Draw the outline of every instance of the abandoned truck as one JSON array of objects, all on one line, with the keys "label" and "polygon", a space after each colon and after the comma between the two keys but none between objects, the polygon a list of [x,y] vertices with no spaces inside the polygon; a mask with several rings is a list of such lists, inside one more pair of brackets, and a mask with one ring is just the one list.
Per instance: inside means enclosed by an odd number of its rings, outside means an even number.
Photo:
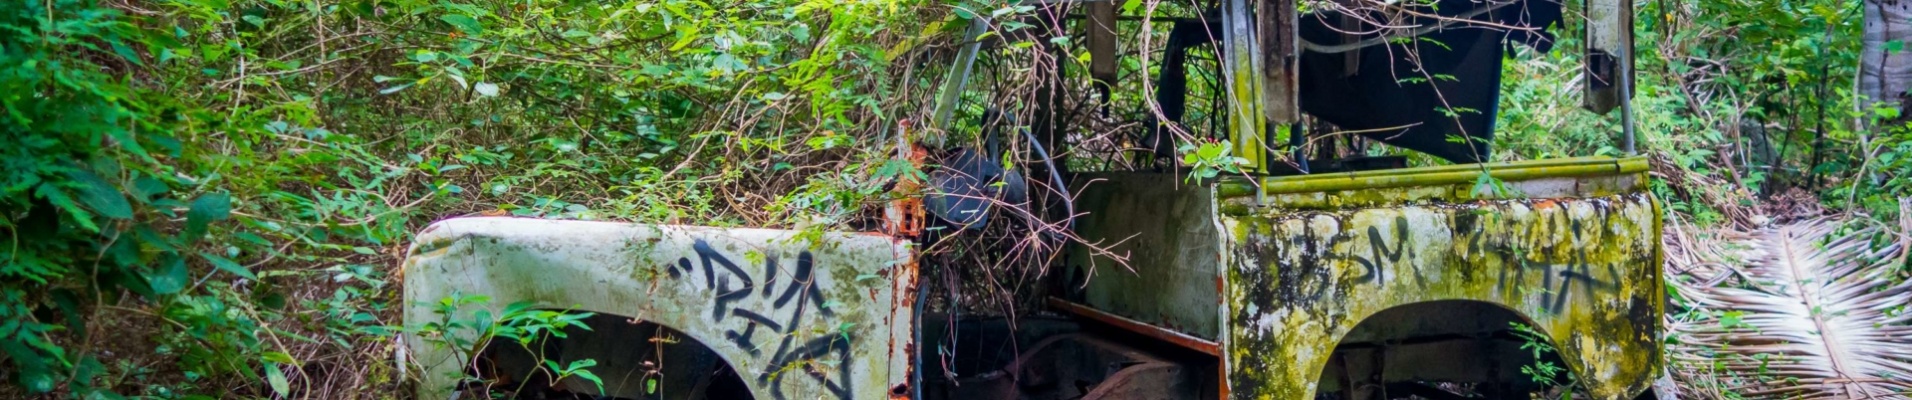
[{"label": "abandoned truck", "polygon": [[[1002,154],[962,148],[930,164],[930,181],[899,183],[882,228],[866,232],[810,232],[506,218],[454,218],[421,231],[403,267],[407,305],[400,363],[421,366],[420,398],[439,399],[490,389],[520,398],[733,399],[1256,399],[1526,398],[1570,381],[1584,399],[1652,398],[1648,388],[1659,369],[1663,299],[1659,205],[1648,193],[1645,159],[1595,157],[1489,163],[1502,55],[1512,45],[1547,48],[1555,38],[1539,27],[1576,26],[1584,56],[1585,105],[1599,114],[1619,108],[1630,154],[1631,0],[1588,0],[1576,11],[1542,0],[1442,0],[1423,13],[1340,7],[1301,9],[1292,1],[1221,0],[1189,17],[1154,21],[1173,25],[1158,69],[1145,68],[1160,106],[1135,153],[1161,153],[1165,143],[1205,134],[1229,142],[1244,171],[1191,182],[1188,170],[1080,171],[1058,163],[1069,129],[1057,108],[1036,104],[1027,137],[1045,182],[1069,195],[1025,203],[1066,204],[1065,210],[1037,212],[1076,236],[1042,276],[1054,286],[1022,318],[926,311],[930,269],[922,250],[928,234],[952,241],[989,223],[990,198],[1028,197],[1023,177],[987,162]],[[1142,18],[1117,13],[1111,1],[1045,2],[1055,33],[1088,39],[1088,76],[1104,88],[1119,87],[1115,30]],[[1456,164],[1406,169],[1402,157],[1347,157],[1324,149],[1310,125],[1335,128]],[[941,89],[931,126],[949,127],[978,53],[991,46],[978,16]],[[899,136],[899,157],[921,162],[923,137]],[[566,314],[540,310],[590,312],[589,330],[562,328]],[[1404,37],[1434,41],[1403,67]],[[1204,90],[1217,99],[1206,112],[1187,103]],[[1404,85],[1401,73],[1454,77]],[[1490,111],[1475,113],[1436,112],[1439,106]],[[1203,87],[1184,74],[1220,78]]]}]

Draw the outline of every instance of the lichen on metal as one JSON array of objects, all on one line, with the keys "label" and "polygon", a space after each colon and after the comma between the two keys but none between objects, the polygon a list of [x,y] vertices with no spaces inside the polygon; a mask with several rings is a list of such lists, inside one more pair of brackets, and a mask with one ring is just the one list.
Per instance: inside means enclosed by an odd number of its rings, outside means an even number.
[{"label": "lichen on metal", "polygon": [[[441,221],[421,232],[405,263],[405,325],[413,328],[438,320],[432,305],[454,295],[483,295],[491,302],[462,308],[456,318],[471,318],[479,308],[497,309],[523,300],[539,308],[589,311],[657,323],[677,330],[708,346],[738,371],[757,399],[814,398],[867,399],[888,398],[893,387],[908,387],[913,339],[913,305],[917,273],[909,244],[882,235],[839,233],[806,236],[796,231],[715,228],[504,218],[472,218]],[[444,398],[465,366],[457,351],[439,347],[412,332],[403,338],[414,359],[426,368],[419,389],[421,398]]]},{"label": "lichen on metal", "polygon": [[1657,342],[1663,296],[1660,277],[1659,210],[1645,190],[1644,159],[1572,159],[1485,166],[1505,193],[1475,192],[1483,167],[1472,165],[1261,180],[1273,194],[1257,201],[1245,180],[1213,186],[1192,185],[1166,174],[1084,174],[1077,179],[1082,208],[1098,211],[1082,218],[1078,234],[1129,258],[1124,267],[1079,248],[1071,253],[1072,266],[1094,271],[1077,298],[1100,311],[1220,342],[1229,396],[1236,399],[1309,399],[1322,381],[1325,365],[1352,329],[1377,313],[1399,307],[1460,301],[1498,308],[1545,334],[1595,399],[1620,399],[1646,388],[1660,364]]},{"label": "lichen on metal", "polygon": [[[1442,200],[1495,196],[1478,194],[1472,190],[1483,174],[1504,182],[1524,182],[1566,180],[1581,182],[1597,176],[1632,177],[1648,169],[1647,159],[1639,157],[1618,159],[1600,157],[1583,157],[1484,164],[1475,164],[1339,173],[1332,173],[1260,178],[1254,183],[1238,178],[1223,182],[1219,189],[1221,198],[1251,197],[1259,189],[1263,194],[1274,195],[1292,194],[1307,195],[1332,194],[1345,191],[1370,192],[1380,189],[1414,189],[1440,191],[1459,185],[1463,190],[1442,192],[1452,196]],[[1549,196],[1531,193],[1508,193],[1500,197],[1532,198]]]},{"label": "lichen on metal", "polygon": [[1302,211],[1273,208],[1252,214],[1222,218],[1230,242],[1224,293],[1225,363],[1235,399],[1312,399],[1318,381],[1341,338],[1365,319],[1388,308],[1434,301],[1463,300],[1490,303],[1512,311],[1548,336],[1594,399],[1623,399],[1646,388],[1660,364],[1658,340],[1662,302],[1658,210],[1651,196],[1638,192],[1595,197],[1474,201],[1460,204],[1428,203]]}]

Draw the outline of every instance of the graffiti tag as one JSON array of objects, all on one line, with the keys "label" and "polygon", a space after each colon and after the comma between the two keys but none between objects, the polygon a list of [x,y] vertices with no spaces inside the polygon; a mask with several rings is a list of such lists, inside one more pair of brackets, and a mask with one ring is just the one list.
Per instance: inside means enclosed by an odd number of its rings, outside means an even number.
[{"label": "graffiti tag", "polygon": [[[840,399],[852,399],[852,393],[848,387],[851,377],[852,360],[850,349],[854,337],[848,333],[824,335],[798,343],[795,333],[810,310],[825,318],[834,317],[815,281],[816,266],[811,251],[798,253],[791,278],[779,280],[779,258],[774,254],[764,257],[761,280],[754,279],[750,272],[700,238],[694,245],[696,263],[687,256],[666,267],[669,276],[675,280],[701,273],[705,287],[713,291],[711,320],[721,323],[735,317],[745,322],[742,331],[731,329],[725,332],[725,339],[766,365],[756,378],[758,383],[769,389],[777,400],[785,399],[780,386],[786,371],[803,371]],[[774,352],[766,356],[761,350],[759,333],[781,338]],[[836,370],[827,373],[818,368],[803,368],[814,361],[818,365],[830,366]],[[751,309],[738,304],[768,305],[769,309]],[[770,317],[786,313],[788,317],[780,321]],[[753,294],[763,301],[745,302]]]}]

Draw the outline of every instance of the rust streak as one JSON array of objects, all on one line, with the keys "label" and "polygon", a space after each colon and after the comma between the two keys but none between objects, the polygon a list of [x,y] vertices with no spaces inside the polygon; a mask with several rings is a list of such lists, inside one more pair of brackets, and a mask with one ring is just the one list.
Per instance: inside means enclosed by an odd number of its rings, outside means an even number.
[{"label": "rust streak", "polygon": [[1221,357],[1221,349],[1217,343],[1188,335],[1172,330],[1137,321],[1050,296],[1047,301],[1049,305],[1062,311],[1108,324],[1129,331],[1209,355]]},{"label": "rust streak", "polygon": [[1217,399],[1231,399],[1231,390],[1227,373],[1228,370],[1226,357],[1220,357],[1218,362],[1219,366],[1217,370],[1221,375],[1217,379],[1219,388]]}]

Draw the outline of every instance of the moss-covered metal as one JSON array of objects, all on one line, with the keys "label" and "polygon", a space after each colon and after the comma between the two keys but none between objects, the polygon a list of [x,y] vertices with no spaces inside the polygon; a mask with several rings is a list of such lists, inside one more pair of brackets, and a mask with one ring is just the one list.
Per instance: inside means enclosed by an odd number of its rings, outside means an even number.
[{"label": "moss-covered metal", "polygon": [[1367,317],[1390,307],[1440,300],[1471,300],[1496,304],[1513,311],[1547,334],[1595,399],[1620,399],[1644,389],[1659,366],[1658,336],[1663,292],[1660,281],[1657,214],[1650,196],[1638,193],[1578,199],[1503,200],[1469,204],[1436,204],[1305,212],[1272,211],[1258,215],[1224,218],[1225,229],[1234,242],[1224,293],[1225,347],[1229,382],[1237,399],[1311,399],[1317,380],[1339,339]]},{"label": "moss-covered metal", "polygon": [[[1491,199],[1519,199],[1598,196],[1639,191],[1648,165],[1644,158],[1615,159],[1600,157],[1587,157],[1486,164],[1473,164],[1418,168],[1257,178],[1252,180],[1236,177],[1221,182],[1218,188],[1219,197],[1225,200],[1224,212],[1243,215],[1250,206],[1271,205],[1286,209],[1333,209],[1382,206],[1425,201],[1452,202]],[[1258,203],[1255,199],[1257,192],[1265,198]]]},{"label": "moss-covered metal", "polygon": [[[1537,165],[1502,165],[1503,188],[1526,193],[1484,193],[1474,190],[1481,169],[1469,166],[1261,182],[1274,193],[1259,208],[1224,188],[1222,227],[1228,241],[1222,304],[1224,363],[1234,399],[1312,399],[1317,383],[1340,338],[1369,316],[1392,307],[1433,301],[1464,300],[1491,303],[1512,311],[1547,335],[1594,399],[1622,399],[1644,390],[1660,367],[1659,338],[1663,299],[1659,213],[1655,201],[1643,191],[1643,160],[1573,160]],[[1457,172],[1473,174],[1467,178],[1448,176]]]},{"label": "moss-covered metal", "polygon": [[[525,302],[542,309],[570,309],[607,314],[671,327],[707,346],[738,371],[757,399],[882,399],[908,392],[914,348],[914,308],[917,272],[909,243],[881,235],[829,232],[818,236],[785,230],[712,228],[506,218],[465,218],[437,222],[420,233],[405,262],[405,324],[410,329],[403,342],[414,360],[423,367],[419,398],[444,399],[468,361],[459,357],[465,352],[443,347],[444,339],[415,330],[446,319],[435,312],[436,303],[455,296],[486,296],[488,302],[460,307],[452,321],[472,322],[480,309],[498,310],[511,303]],[[647,346],[667,345],[642,338],[612,338],[633,351],[571,356],[598,359],[597,373],[618,398],[649,398],[643,387],[614,381],[643,378],[644,374],[612,367],[643,361],[627,355]],[[692,379],[709,371],[674,371],[666,359],[665,373]],[[473,339],[470,329],[442,333]],[[593,391],[592,385],[578,384],[571,388]],[[692,341],[668,341],[671,346]]]},{"label": "moss-covered metal", "polygon": [[1311,399],[1335,347],[1351,330],[1378,311],[1453,299],[1501,306],[1547,335],[1595,399],[1621,399],[1645,389],[1660,366],[1658,339],[1664,294],[1661,281],[1658,205],[1645,191],[1645,160],[1589,158],[1293,177],[1225,180],[1214,186],[1192,185],[1165,174],[1085,174],[1076,179],[1081,209],[1091,212],[1078,225],[1082,237],[1107,244],[1130,261],[1124,267],[1080,248],[1070,255],[1073,268],[1094,272],[1076,298],[1102,311],[1221,343],[1230,399]]}]

